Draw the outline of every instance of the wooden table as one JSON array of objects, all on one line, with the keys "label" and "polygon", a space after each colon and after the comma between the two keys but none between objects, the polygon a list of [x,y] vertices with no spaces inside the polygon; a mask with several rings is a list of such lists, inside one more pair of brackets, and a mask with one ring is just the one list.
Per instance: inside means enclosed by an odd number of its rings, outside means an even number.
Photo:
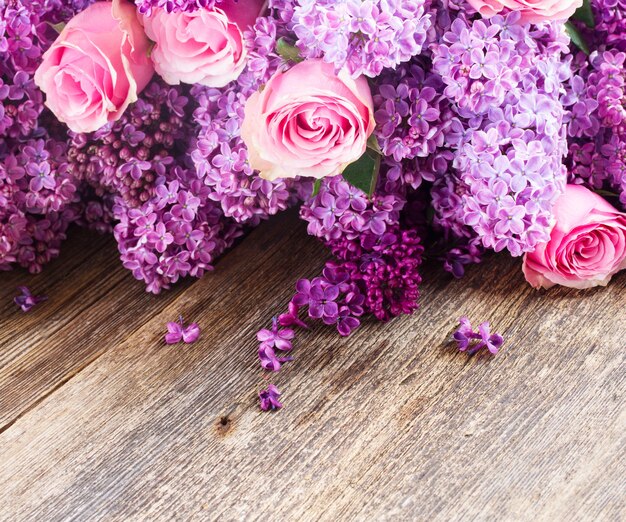
[{"label": "wooden table", "polygon": [[[57,260],[37,277],[19,271],[0,275],[0,519],[8,521],[105,520],[365,520],[625,520],[626,272],[615,278],[609,287],[582,292],[558,289],[538,293],[524,284],[519,261],[496,255],[472,270],[464,280],[456,282],[435,265],[425,267],[421,310],[384,326],[371,321],[346,340],[322,325],[298,336],[292,366],[272,379],[284,393],[285,409],[273,414],[260,412],[256,395],[266,378],[257,363],[255,332],[287,304],[297,277],[317,275],[327,254],[291,212],[260,227],[218,263],[215,273],[197,281],[186,281],[160,296],[149,295],[120,265],[113,240],[76,231]],[[461,354],[448,340],[462,313],[477,322],[489,320],[507,341],[499,356]],[[167,346],[162,342],[166,323],[181,314],[203,327],[201,341],[189,346]],[[25,315],[11,301],[21,283],[51,299]]]}]

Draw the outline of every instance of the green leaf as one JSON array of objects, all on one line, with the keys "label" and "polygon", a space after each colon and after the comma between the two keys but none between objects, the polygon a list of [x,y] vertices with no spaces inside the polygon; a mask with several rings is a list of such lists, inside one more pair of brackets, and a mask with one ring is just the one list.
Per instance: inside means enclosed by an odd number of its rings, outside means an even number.
[{"label": "green leaf", "polygon": [[595,29],[595,22],[593,13],[590,2],[589,0],[583,0],[583,5],[579,8],[576,11],[572,17],[572,19],[577,20],[583,22],[588,28]]},{"label": "green leaf", "polygon": [[350,184],[366,193],[368,196],[372,195],[376,187],[380,168],[381,159],[381,155],[369,149],[368,149],[359,159],[345,168],[342,174],[344,179]]},{"label": "green leaf", "polygon": [[611,197],[609,198],[615,197],[615,198],[619,197],[619,194],[617,193],[606,190],[600,189],[594,189],[593,191],[599,195],[605,197]]},{"label": "green leaf", "polygon": [[565,27],[566,31],[570,38],[573,44],[586,54],[589,55],[590,53],[589,48],[587,44],[582,36],[574,26],[571,22],[566,22]]},{"label": "green leaf", "polygon": [[314,183],[312,195],[312,197],[314,197],[318,195],[321,188],[321,184],[322,180],[320,179],[316,179]]},{"label": "green leaf", "polygon": [[380,146],[376,137],[373,133],[369,138],[367,142],[367,148],[368,148],[375,152],[379,154],[383,154],[382,153]]},{"label": "green leaf", "polygon": [[60,34],[63,30],[65,28],[66,24],[65,22],[61,22],[56,24],[53,24],[49,22],[48,23],[56,32]]},{"label": "green leaf", "polygon": [[303,61],[303,60],[297,47],[293,45],[289,44],[285,38],[281,37],[276,44],[276,51],[278,55],[282,57],[285,61],[290,62],[298,63]]}]

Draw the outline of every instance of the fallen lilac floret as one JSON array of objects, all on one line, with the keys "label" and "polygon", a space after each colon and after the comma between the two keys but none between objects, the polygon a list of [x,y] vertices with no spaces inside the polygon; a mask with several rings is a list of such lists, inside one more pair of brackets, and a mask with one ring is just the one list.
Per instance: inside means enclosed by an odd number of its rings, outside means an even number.
[{"label": "fallen lilac floret", "polygon": [[276,410],[282,408],[282,403],[278,400],[281,394],[279,390],[272,384],[270,384],[267,389],[259,391],[260,406],[263,411]]},{"label": "fallen lilac floret", "polygon": [[182,341],[187,344],[191,344],[197,341],[201,331],[199,326],[197,323],[193,323],[185,327],[182,316],[180,316],[178,322],[168,322],[167,325],[168,332],[165,336],[165,342],[168,344],[176,344]]},{"label": "fallen lilac floret", "polygon": [[42,295],[40,296],[34,296],[31,292],[27,286],[21,286],[17,289],[22,293],[15,297],[14,300],[15,304],[21,308],[23,312],[28,312],[35,306],[39,303],[48,300],[47,296]]},{"label": "fallen lilac floret", "polygon": [[498,333],[491,333],[489,321],[486,321],[480,324],[476,333],[473,328],[468,318],[464,316],[459,319],[460,325],[454,333],[453,338],[456,343],[460,351],[469,353],[471,355],[483,348],[487,348],[493,355],[497,354],[499,349],[502,345],[504,340],[502,336]]}]

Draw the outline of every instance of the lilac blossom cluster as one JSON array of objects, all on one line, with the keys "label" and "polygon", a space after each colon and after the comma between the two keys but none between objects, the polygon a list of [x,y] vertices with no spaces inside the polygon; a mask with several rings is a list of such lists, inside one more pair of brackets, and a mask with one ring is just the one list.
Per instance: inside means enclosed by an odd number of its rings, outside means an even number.
[{"label": "lilac blossom cluster", "polygon": [[223,0],[134,0],[139,12],[147,16],[151,15],[154,9],[163,9],[168,12],[193,11],[202,8],[211,8],[218,4]]},{"label": "lilac blossom cluster", "polygon": [[[331,250],[335,258],[327,262],[321,275],[312,279],[300,279],[296,285],[296,293],[289,304],[288,311],[274,322],[274,339],[280,332],[277,325],[307,327],[299,315],[303,309],[309,318],[335,327],[341,336],[347,336],[360,326],[362,315],[371,314],[382,322],[403,314],[410,314],[418,307],[420,272],[424,248],[415,223],[410,223],[416,216],[404,215],[403,209],[414,209],[416,205],[408,205],[403,195],[402,182],[399,175],[400,165],[389,158],[385,163],[377,192],[371,198],[339,177],[324,180],[317,195],[307,200],[301,207],[301,215],[308,223],[308,232],[322,240]],[[259,353],[262,368],[273,371],[279,371],[283,363],[291,361],[293,357],[281,358],[276,355],[272,347],[268,350],[263,339],[268,336],[264,332]],[[291,352],[294,332],[289,328],[287,348]]]},{"label": "lilac blossom cluster", "polygon": [[32,1],[17,0],[9,2],[0,0],[0,270],[8,270],[16,263],[33,272],[39,272],[43,265],[57,255],[69,225],[81,218],[81,207],[76,204],[77,181],[69,173],[65,153],[67,147],[63,129],[44,108],[42,94],[35,86],[33,76],[43,54],[56,35],[52,26],[83,7],[86,2]]},{"label": "lilac blossom cluster", "polygon": [[148,291],[158,293],[185,276],[201,277],[207,271],[212,269],[212,263],[241,233],[241,227],[229,220],[225,220],[220,208],[208,198],[210,191],[197,177],[195,171],[176,165],[167,169],[166,174],[158,182],[155,188],[155,196],[139,207],[130,207],[118,196],[113,211],[116,222],[114,232],[124,267],[132,271],[134,277],[145,282]]},{"label": "lilac blossom cluster", "polygon": [[198,104],[192,116],[198,128],[197,139],[190,155],[198,176],[210,190],[209,198],[219,204],[225,215],[238,223],[257,225],[260,221],[285,209],[311,190],[311,182],[302,183],[297,180],[278,180],[273,182],[260,178],[248,164],[248,151],[240,136],[245,102],[249,96],[268,80],[277,69],[284,64],[284,60],[276,53],[276,41],[285,34],[273,17],[259,17],[252,29],[244,33],[250,56],[247,67],[237,81],[222,89],[194,86],[190,92]]},{"label": "lilac blossom cluster", "polygon": [[93,187],[98,195],[112,193],[121,197],[129,207],[138,207],[155,195],[155,187],[158,181],[165,176],[167,169],[187,153],[184,145],[187,135],[193,131],[193,127],[186,123],[185,110],[189,103],[188,97],[184,96],[180,87],[170,87],[155,79],[145,90],[138,101],[130,107],[120,119],[105,126],[92,134],[69,133],[71,140],[67,153],[70,173]]},{"label": "lilac blossom cluster", "polygon": [[568,41],[561,28],[555,25],[546,25],[531,31],[529,26],[517,26],[518,12],[505,16],[495,16],[488,21],[480,20],[468,21],[462,15],[456,18],[438,42],[432,45],[433,71],[440,75],[445,85],[444,94],[451,101],[455,114],[445,135],[447,146],[454,152],[453,171],[446,182],[441,181],[439,186],[453,185],[462,205],[455,207],[448,217],[458,218],[457,229],[468,226],[480,237],[484,246],[497,251],[507,249],[514,257],[534,249],[538,243],[547,240],[552,225],[551,212],[553,204],[563,191],[566,183],[566,172],[562,162],[567,150],[564,122],[565,111],[559,100],[561,84],[570,77],[569,65],[562,60]]},{"label": "lilac blossom cluster", "polygon": [[579,29],[593,50],[589,57],[581,51],[577,52],[572,61],[573,76],[566,85],[567,90],[560,101],[569,109],[568,134],[570,138],[569,156],[567,161],[571,182],[585,184],[592,188],[606,190],[618,195],[622,206],[626,207],[626,4],[621,0],[593,0],[592,5],[596,27],[592,30],[579,23]]},{"label": "lilac blossom cluster", "polygon": [[427,2],[423,0],[296,0],[291,3],[292,11],[290,24],[297,38],[296,43],[304,58],[322,57],[326,62],[334,64],[338,70],[345,66],[353,76],[363,75],[376,78],[385,68],[393,68],[401,63],[406,62],[422,52],[431,23]]},{"label": "lilac blossom cluster", "polygon": [[[421,281],[418,271],[421,264],[423,249],[417,228],[407,226],[403,210],[415,208],[406,204],[406,198],[402,195],[401,182],[388,180],[389,173],[395,173],[395,165],[389,161],[383,168],[378,190],[371,199],[339,177],[324,182],[316,196],[303,204],[300,215],[308,222],[308,232],[323,240],[337,259],[326,264],[325,282],[344,280],[351,285],[350,293],[363,295],[363,299],[358,299],[359,305],[364,307],[366,313],[372,314],[380,320],[385,321],[402,314],[410,313],[417,307],[418,285]],[[294,303],[298,305],[307,304],[311,316],[311,303],[302,302],[302,296],[296,295]],[[337,313],[323,319],[328,325],[337,321]],[[356,317],[361,314],[351,314]]]}]

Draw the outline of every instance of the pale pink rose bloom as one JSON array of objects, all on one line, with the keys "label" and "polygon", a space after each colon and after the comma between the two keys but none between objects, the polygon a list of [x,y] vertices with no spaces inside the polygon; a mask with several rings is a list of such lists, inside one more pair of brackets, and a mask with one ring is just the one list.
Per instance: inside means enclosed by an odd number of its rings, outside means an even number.
[{"label": "pale pink rose bloom", "polygon": [[366,77],[354,79],[345,71],[336,74],[332,65],[316,59],[301,62],[285,72],[277,72],[260,92],[254,93],[246,103],[241,135],[249,150],[249,161],[252,168],[259,170],[263,178],[271,180],[301,176],[319,178],[337,175],[348,165],[358,159],[365,152],[368,139],[375,127],[372,96]]},{"label": "pale pink rose bloom", "polygon": [[571,17],[578,8],[582,6],[584,0],[468,0],[468,3],[478,11],[483,17],[488,18],[497,14],[506,8],[512,11],[518,11],[521,15],[520,23],[537,23],[554,20],[566,20]]},{"label": "pale pink rose bloom", "polygon": [[149,38],[156,43],[151,55],[157,73],[170,85],[187,84],[199,84],[211,87],[219,88],[238,78],[246,64],[247,53],[242,32],[249,26],[253,25],[263,6],[263,0],[227,0],[210,9],[199,9],[192,12],[176,12],[168,13],[162,9],[155,9],[150,16],[143,16],[142,21]]},{"label": "pale pink rose bloom", "polygon": [[626,214],[618,211],[601,196],[579,185],[567,185],[565,192],[557,201],[554,208],[555,225],[548,243],[540,244],[534,252],[524,255],[523,271],[528,282],[536,288],[549,288],[555,284],[580,289],[607,284],[613,275],[626,267]]},{"label": "pale pink rose bloom", "polygon": [[42,62],[35,74],[35,82],[46,95],[46,104],[58,119],[75,132],[88,132],[95,131],[109,122],[119,119],[129,104],[136,101],[139,94],[146,86],[155,72],[148,56],[149,42],[137,17],[135,7],[125,0],[115,0],[111,2],[96,2],[70,20],[50,48],[43,56]]}]

